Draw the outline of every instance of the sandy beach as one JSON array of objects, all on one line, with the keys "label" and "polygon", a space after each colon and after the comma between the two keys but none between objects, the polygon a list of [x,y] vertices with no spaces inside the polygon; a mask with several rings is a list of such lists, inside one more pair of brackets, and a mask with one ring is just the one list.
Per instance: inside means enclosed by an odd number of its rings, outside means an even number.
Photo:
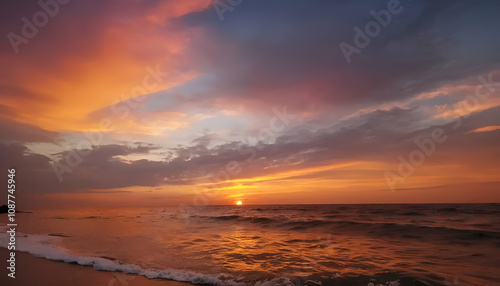
[{"label": "sandy beach", "polygon": [[16,278],[14,279],[7,277],[6,266],[6,259],[10,252],[4,248],[0,248],[0,256],[2,260],[2,269],[0,279],[0,285],[17,286],[38,286],[42,285],[63,286],[71,285],[76,286],[132,286],[136,285],[147,286],[188,286],[193,284],[180,282],[157,279],[149,279],[142,276],[111,272],[101,271],[95,271],[92,267],[76,265],[60,262],[53,261],[33,256],[27,253],[17,252],[16,255],[17,260],[16,265]]}]

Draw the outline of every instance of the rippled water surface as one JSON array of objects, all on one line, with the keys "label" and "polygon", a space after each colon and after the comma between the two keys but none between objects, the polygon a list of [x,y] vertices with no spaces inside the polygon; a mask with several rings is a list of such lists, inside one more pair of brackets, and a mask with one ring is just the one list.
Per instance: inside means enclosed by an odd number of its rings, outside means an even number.
[{"label": "rippled water surface", "polygon": [[500,285],[500,204],[433,205],[293,205],[265,206],[210,206],[197,209],[161,208],[127,208],[38,211],[19,215],[20,231],[28,235],[19,240],[20,247],[29,252],[52,259],[93,265],[96,269],[138,273],[145,276],[222,285],[358,285],[379,284],[406,285]]}]

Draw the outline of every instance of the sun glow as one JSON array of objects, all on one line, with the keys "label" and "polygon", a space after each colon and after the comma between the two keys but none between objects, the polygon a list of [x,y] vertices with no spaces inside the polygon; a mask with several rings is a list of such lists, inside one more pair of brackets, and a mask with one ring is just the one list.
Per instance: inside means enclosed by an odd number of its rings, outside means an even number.
[{"label": "sun glow", "polygon": [[242,205],[243,204],[242,201],[238,201],[237,200],[236,205]]}]

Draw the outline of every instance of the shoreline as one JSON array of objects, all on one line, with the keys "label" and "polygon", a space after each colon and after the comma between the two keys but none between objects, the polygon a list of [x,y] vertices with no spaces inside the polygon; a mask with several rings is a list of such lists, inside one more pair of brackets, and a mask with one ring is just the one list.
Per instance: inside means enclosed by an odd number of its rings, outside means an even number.
[{"label": "shoreline", "polygon": [[10,251],[0,246],[0,258],[3,266],[0,275],[0,285],[13,286],[42,286],[46,285],[57,286],[65,286],[69,285],[76,286],[173,286],[193,286],[194,284],[163,279],[150,279],[140,275],[117,272],[99,271],[90,266],[86,266],[49,260],[48,259],[34,256],[28,253],[16,251],[16,274],[14,279],[7,276],[8,272],[7,268],[7,261]]}]

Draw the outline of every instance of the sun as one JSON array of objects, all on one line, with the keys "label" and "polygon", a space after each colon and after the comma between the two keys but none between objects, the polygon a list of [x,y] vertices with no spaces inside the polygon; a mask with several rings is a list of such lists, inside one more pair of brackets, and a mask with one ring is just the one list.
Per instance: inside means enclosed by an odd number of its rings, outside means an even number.
[{"label": "sun", "polygon": [[236,205],[242,205],[243,204],[242,201],[238,201],[237,200]]}]

